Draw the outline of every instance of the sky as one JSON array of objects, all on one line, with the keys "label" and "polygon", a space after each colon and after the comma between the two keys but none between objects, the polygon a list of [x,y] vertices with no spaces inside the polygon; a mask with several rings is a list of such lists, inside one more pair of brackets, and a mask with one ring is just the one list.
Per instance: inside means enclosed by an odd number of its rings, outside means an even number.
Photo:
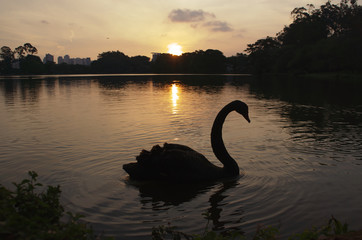
[{"label": "sky", "polygon": [[[13,49],[25,43],[30,43],[38,49],[38,56],[43,57],[48,52],[56,57],[68,54],[72,57],[89,57],[94,61],[101,52],[118,50],[131,57],[141,55],[151,57],[153,52],[167,53],[167,46],[172,43],[177,43],[182,47],[182,52],[191,52],[198,50],[216,49],[222,51],[225,56],[231,56],[237,53],[243,53],[247,45],[267,36],[273,36],[292,22],[290,12],[296,7],[303,7],[311,3],[317,8],[327,0],[156,0],[0,0],[0,47],[7,46]],[[339,3],[338,0],[331,3]]]}]

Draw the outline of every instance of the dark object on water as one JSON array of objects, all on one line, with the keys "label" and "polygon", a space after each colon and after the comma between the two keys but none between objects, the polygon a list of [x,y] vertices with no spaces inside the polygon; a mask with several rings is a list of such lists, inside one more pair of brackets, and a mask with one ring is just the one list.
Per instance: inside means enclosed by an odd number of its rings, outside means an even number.
[{"label": "dark object on water", "polygon": [[156,145],[149,151],[143,150],[136,158],[138,162],[124,164],[123,168],[129,175],[131,179],[138,180],[159,180],[177,182],[195,182],[215,180],[239,175],[239,167],[235,160],[229,155],[225,147],[222,137],[222,130],[223,124],[227,116],[230,112],[235,111],[242,115],[249,123],[250,121],[248,114],[248,107],[244,102],[236,100],[226,105],[217,115],[213,124],[211,134],[211,143],[214,154],[220,161],[223,165],[223,167],[216,166],[207,160],[206,157],[187,146],[176,144],[170,144],[166,143],[162,146]]}]

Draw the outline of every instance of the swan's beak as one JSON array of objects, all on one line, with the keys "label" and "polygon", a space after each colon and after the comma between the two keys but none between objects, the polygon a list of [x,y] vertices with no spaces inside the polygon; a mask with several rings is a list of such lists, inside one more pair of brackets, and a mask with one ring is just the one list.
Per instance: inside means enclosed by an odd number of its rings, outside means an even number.
[{"label": "swan's beak", "polygon": [[244,118],[248,121],[249,124],[251,122],[249,117],[248,112],[247,114],[243,114]]}]

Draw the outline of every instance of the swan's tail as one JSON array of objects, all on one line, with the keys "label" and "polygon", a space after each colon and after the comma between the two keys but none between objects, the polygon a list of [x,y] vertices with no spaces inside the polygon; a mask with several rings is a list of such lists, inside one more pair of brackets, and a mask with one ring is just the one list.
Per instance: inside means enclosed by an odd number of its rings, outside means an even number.
[{"label": "swan's tail", "polygon": [[143,180],[151,179],[155,177],[154,174],[158,172],[152,170],[158,167],[158,163],[160,160],[159,156],[161,155],[164,150],[165,149],[159,146],[160,145],[156,145],[150,150],[152,151],[142,150],[141,152],[136,158],[137,162],[130,163],[126,164],[123,165],[123,169],[127,172],[132,179]]},{"label": "swan's tail", "polygon": [[136,158],[138,164],[142,165],[146,165],[155,164],[154,162],[157,157],[158,156],[163,152],[163,148],[158,145],[156,145],[152,147],[151,151],[143,150],[141,152]]}]

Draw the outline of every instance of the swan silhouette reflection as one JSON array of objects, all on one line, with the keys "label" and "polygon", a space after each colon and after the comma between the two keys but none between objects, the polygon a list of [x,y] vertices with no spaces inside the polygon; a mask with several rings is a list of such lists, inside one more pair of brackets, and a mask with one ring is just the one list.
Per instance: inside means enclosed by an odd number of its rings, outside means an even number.
[{"label": "swan silhouette reflection", "polygon": [[[139,190],[140,202],[144,208],[148,208],[151,206],[152,211],[159,211],[168,209],[191,201],[201,195],[213,192],[208,199],[209,206],[206,210],[205,215],[208,220],[212,223],[212,230],[221,230],[225,228],[223,227],[231,221],[222,221],[220,220],[225,202],[233,188],[237,187],[239,185],[238,180],[242,177],[240,176],[224,179],[219,181],[187,184],[182,184],[168,183],[156,181],[137,181],[129,179],[126,180],[127,184]],[[243,210],[238,211],[241,220],[242,216]]]}]

